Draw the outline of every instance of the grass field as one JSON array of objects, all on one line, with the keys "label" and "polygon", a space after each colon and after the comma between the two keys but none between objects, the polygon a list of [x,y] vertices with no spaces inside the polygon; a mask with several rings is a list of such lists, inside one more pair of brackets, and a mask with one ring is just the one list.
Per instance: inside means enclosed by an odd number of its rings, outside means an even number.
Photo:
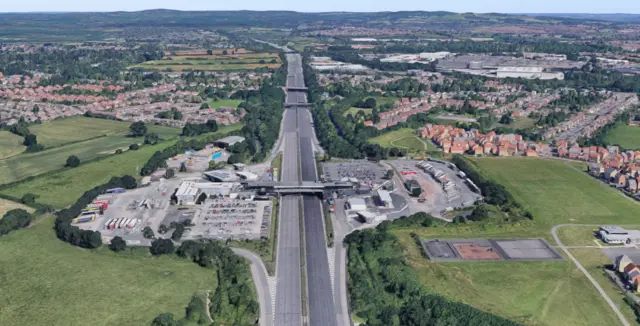
[{"label": "grass field", "polygon": [[352,107],[347,110],[342,114],[346,117],[349,114],[351,114],[354,118],[358,112],[361,111],[365,113],[367,115],[371,114],[373,109],[363,108]]},{"label": "grass field", "polygon": [[[22,182],[8,188],[0,190],[0,193],[20,199],[25,193],[32,193],[38,195],[36,202],[50,205],[55,208],[63,208],[73,203],[86,191],[107,181],[112,177],[126,175],[138,176],[138,169],[142,168],[149,158],[156,152],[174,144],[174,141],[166,141],[153,146],[142,146],[138,151],[129,151],[100,160],[83,164],[78,167],[51,174],[46,175]],[[227,126],[221,126],[217,134],[221,135],[243,127],[239,124]],[[204,134],[194,138],[202,138],[210,136],[210,134]],[[65,189],[61,194],[60,189]]]},{"label": "grass field", "polygon": [[[526,325],[620,325],[615,314],[575,265],[569,261],[543,262],[503,262],[437,263],[424,259],[410,234],[415,233],[421,238],[433,239],[450,237],[463,238],[517,238],[542,237],[552,241],[551,226],[565,223],[606,224],[638,224],[637,217],[640,212],[640,205],[593,179],[572,165],[559,160],[549,160],[525,158],[474,158],[473,161],[484,175],[504,185],[520,204],[533,213],[534,220],[508,224],[492,221],[443,226],[435,228],[417,228],[392,230],[403,246],[406,258],[420,280],[427,288],[449,298],[467,303],[477,308],[503,316]],[[599,266],[610,263],[600,250],[594,249],[571,250],[620,308],[631,323],[635,320],[633,313],[626,305],[620,292],[609,283]],[[567,226],[559,229],[559,234],[565,245],[579,245],[596,246],[593,235],[594,227]]]},{"label": "grass field", "polygon": [[630,150],[640,149],[640,127],[637,127],[625,125],[619,125],[608,133],[605,138],[605,141],[610,144],[614,144]]},{"label": "grass field", "polygon": [[32,212],[35,210],[30,207],[8,200],[1,198],[0,199],[0,219],[9,211],[15,209],[24,209],[30,212]]},{"label": "grass field", "polygon": [[[42,125],[35,129],[40,135],[37,141],[46,146],[57,146],[40,152],[16,155],[0,161],[0,184],[5,184],[21,180],[28,177],[63,168],[69,156],[76,155],[82,162],[106,155],[114,153],[116,149],[127,149],[130,144],[143,142],[143,138],[131,138],[127,136],[130,123],[80,117],[57,120]],[[173,138],[179,135],[181,129],[158,126],[148,126],[148,131],[158,133],[161,138]],[[96,124],[97,132],[84,126]]]},{"label": "grass field", "polygon": [[50,205],[58,210],[72,204],[87,190],[106,182],[112,177],[126,175],[138,176],[137,169],[142,167],[155,152],[171,146],[174,142],[165,142],[154,146],[144,146],[136,151],[128,151],[118,155],[114,155],[106,159],[88,163],[75,168],[62,171],[58,173],[38,177],[32,180],[20,183],[6,189],[0,190],[0,193],[20,199],[25,193],[32,193],[38,196],[36,202]]},{"label": "grass field", "polygon": [[7,131],[0,131],[0,160],[2,160],[21,153],[25,151],[26,147],[23,145],[24,138],[14,134]]},{"label": "grass field", "polygon": [[[411,230],[396,230],[395,233],[404,247],[406,258],[415,271],[421,283],[428,289],[453,300],[464,302],[484,311],[496,314],[526,325],[547,325],[554,326],[577,325],[619,325],[615,315],[580,271],[569,261],[543,262],[480,262],[458,263],[436,263],[423,258],[410,234]],[[514,234],[495,234],[496,237],[510,237]],[[429,236],[438,237],[435,233]]]},{"label": "grass field", "polygon": [[212,56],[202,52],[182,53],[178,53],[174,56],[169,56],[160,60],[149,61],[129,68],[141,68],[161,70],[169,69],[179,71],[188,69],[216,71],[221,70],[251,70],[264,67],[273,68],[279,68],[281,63],[277,53],[254,53],[250,52],[231,54],[231,50],[228,50],[229,55],[224,55],[219,51],[214,52]]},{"label": "grass field", "polygon": [[184,309],[195,292],[199,290],[215,290],[217,282],[215,271],[201,267],[189,261],[167,256],[156,258],[138,253],[113,254],[103,248],[97,253],[71,246],[57,239],[52,229],[54,217],[49,217],[37,226],[13,232],[0,240],[0,265],[2,269],[0,288],[0,325],[92,325],[96,326],[105,325],[149,325],[154,317],[161,312],[171,312],[179,318],[184,317]]},{"label": "grass field", "polygon": [[369,140],[370,143],[374,144],[378,144],[383,147],[392,148],[392,147],[408,149],[412,151],[422,152],[426,151],[435,150],[434,146],[418,137],[415,130],[408,128],[405,128],[387,133]]},{"label": "grass field", "polygon": [[[70,117],[70,118],[54,120],[43,124],[37,124],[29,127],[30,132],[37,136],[38,142],[47,148],[99,137],[104,136],[117,136],[124,137],[128,135],[131,122],[81,117]],[[156,133],[162,138],[172,138],[178,136],[182,131],[178,128],[174,128],[162,126],[148,125],[147,128],[149,133]]]},{"label": "grass field", "polygon": [[480,158],[472,160],[481,168],[483,173],[504,186],[525,208],[533,213],[535,224],[549,230],[553,225],[566,223],[603,224],[630,224],[637,223],[637,217],[640,212],[640,205],[605,185],[559,160],[549,160],[525,158]]},{"label": "grass field", "polygon": [[242,100],[223,99],[223,100],[212,101],[208,103],[210,107],[214,109],[218,109],[221,107],[230,107],[237,108],[239,104],[243,102]]},{"label": "grass field", "polygon": [[570,249],[570,251],[575,258],[578,259],[583,266],[598,283],[621,311],[628,321],[633,324],[636,319],[635,314],[632,309],[624,300],[624,294],[617,285],[610,280],[606,275],[602,267],[612,263],[600,249],[582,248],[579,249]]}]

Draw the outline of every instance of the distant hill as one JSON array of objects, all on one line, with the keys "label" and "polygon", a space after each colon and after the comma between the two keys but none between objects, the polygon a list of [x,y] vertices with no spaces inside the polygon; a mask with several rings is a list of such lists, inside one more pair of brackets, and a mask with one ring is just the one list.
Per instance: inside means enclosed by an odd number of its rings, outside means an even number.
[{"label": "distant hill", "polygon": [[594,20],[616,22],[636,23],[640,23],[640,14],[614,13],[603,14],[583,13],[526,13],[522,14],[516,14],[520,15],[538,17],[558,17],[574,19],[581,20]]}]

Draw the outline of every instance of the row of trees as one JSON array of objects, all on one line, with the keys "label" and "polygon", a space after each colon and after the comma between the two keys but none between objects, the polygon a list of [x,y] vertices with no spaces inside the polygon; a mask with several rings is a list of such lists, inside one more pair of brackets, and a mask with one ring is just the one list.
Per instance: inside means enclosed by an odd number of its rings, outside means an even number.
[{"label": "row of trees", "polygon": [[364,319],[366,325],[394,326],[405,325],[450,325],[489,326],[514,326],[518,324],[503,318],[481,311],[463,303],[451,301],[425,289],[407,263],[402,252],[402,247],[395,236],[388,230],[398,227],[428,227],[437,223],[434,218],[423,212],[391,222],[387,220],[374,229],[361,230],[349,234],[344,240],[348,250],[349,291],[352,309],[357,316]]},{"label": "row of trees", "polygon": [[122,177],[115,177],[105,184],[96,187],[86,192],[71,206],[58,212],[55,221],[54,229],[58,238],[73,245],[85,248],[96,248],[102,245],[101,232],[88,230],[82,230],[75,226],[71,226],[71,221],[80,214],[82,210],[94,200],[98,196],[105,193],[107,189],[122,187],[120,188],[133,189],[137,187],[137,182],[132,176],[126,175]]},{"label": "row of trees", "polygon": [[219,135],[214,133],[213,135],[200,139],[193,139],[188,141],[184,139],[180,139],[173,145],[168,147],[161,151],[156,151],[141,169],[141,175],[146,177],[159,168],[166,168],[166,160],[187,150],[199,150],[204,148],[208,144],[227,134]]},{"label": "row of trees", "polygon": [[202,124],[186,123],[182,131],[181,136],[191,137],[200,135],[205,133],[216,132],[219,128],[215,120],[208,120],[206,123]]}]

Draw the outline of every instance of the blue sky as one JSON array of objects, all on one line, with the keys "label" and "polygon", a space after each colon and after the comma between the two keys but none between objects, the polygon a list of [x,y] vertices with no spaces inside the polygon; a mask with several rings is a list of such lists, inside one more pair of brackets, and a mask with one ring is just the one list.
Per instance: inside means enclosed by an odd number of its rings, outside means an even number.
[{"label": "blue sky", "polygon": [[535,0],[531,1],[515,0],[451,0],[447,1],[407,0],[397,2],[388,0],[333,0],[313,1],[305,0],[247,0],[233,1],[211,0],[35,0],[1,0],[0,12],[65,11],[132,11],[162,8],[184,10],[291,10],[308,12],[329,11],[383,11],[424,10],[428,11],[441,10],[460,12],[544,13],[640,13],[640,0],[617,0],[613,1],[591,0]]}]

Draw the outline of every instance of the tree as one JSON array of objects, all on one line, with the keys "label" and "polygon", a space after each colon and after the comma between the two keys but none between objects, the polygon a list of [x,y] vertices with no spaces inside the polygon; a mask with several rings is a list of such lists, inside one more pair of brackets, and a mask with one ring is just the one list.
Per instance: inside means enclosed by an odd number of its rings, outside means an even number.
[{"label": "tree", "polygon": [[126,243],[120,236],[116,236],[111,240],[109,245],[109,249],[115,252],[120,252],[125,250],[126,248]]},{"label": "tree", "polygon": [[142,230],[143,237],[146,239],[150,239],[155,237],[154,231],[148,226]]},{"label": "tree", "polygon": [[223,50],[222,53],[222,55],[228,55],[228,51],[227,50]]},{"label": "tree", "polygon": [[121,149],[116,149],[115,154],[122,154],[123,152],[123,150]]},{"label": "tree", "polygon": [[513,121],[512,113],[510,112],[504,113],[501,117],[499,122],[502,124],[511,124]]},{"label": "tree", "polygon": [[131,124],[129,130],[130,128],[131,136],[134,137],[141,137],[147,134],[147,128],[144,122],[140,121]]},{"label": "tree", "polygon": [[30,206],[35,204],[35,201],[37,197],[35,194],[29,193],[27,193],[23,195],[20,201],[22,203]]},{"label": "tree", "polygon": [[364,102],[362,106],[364,108],[372,108],[376,107],[377,103],[378,102],[374,99],[376,98],[367,98]]},{"label": "tree", "polygon": [[66,161],[66,167],[70,167],[72,168],[76,167],[80,165],[80,161],[78,157],[74,155],[72,155],[68,157]]},{"label": "tree", "polygon": [[38,144],[37,141],[37,136],[33,134],[27,134],[24,138],[23,145],[27,147],[31,147]]},{"label": "tree", "polygon": [[207,50],[207,55],[213,55],[213,51],[210,49]]},{"label": "tree", "polygon": [[158,232],[161,234],[163,234],[167,232],[168,231],[168,227],[164,224],[161,224],[158,228]]},{"label": "tree", "polygon": [[174,177],[175,175],[175,170],[172,168],[168,168],[165,172],[164,177],[165,179],[169,179]]},{"label": "tree", "polygon": [[14,209],[7,212],[0,220],[0,235],[5,235],[11,231],[26,227],[31,223],[32,219],[32,215],[23,209]]},{"label": "tree", "polygon": [[40,111],[39,107],[37,104],[33,106],[32,112],[36,114]]},{"label": "tree", "polygon": [[183,119],[183,115],[179,110],[175,110],[173,114],[173,119],[176,120],[181,120]]},{"label": "tree", "polygon": [[168,254],[166,255],[174,253],[175,247],[173,243],[172,240],[168,239],[157,239],[152,242],[152,244],[150,250],[151,254],[155,256],[159,255]]},{"label": "tree", "polygon": [[155,133],[149,133],[144,136],[144,143],[146,144],[155,145],[159,140],[159,136]]},{"label": "tree", "polygon": [[184,225],[180,224],[178,224],[172,234],[171,239],[175,241],[179,241],[183,234],[185,229]]},{"label": "tree", "polygon": [[388,169],[385,175],[385,179],[390,180],[392,179],[394,175],[394,171],[390,169],[389,171]]},{"label": "tree", "polygon": [[206,103],[202,103],[200,107],[200,111],[201,110],[209,109],[210,108],[209,104],[205,102]]},{"label": "tree", "polygon": [[132,144],[129,146],[129,150],[137,150],[139,149],[139,145],[137,144]]},{"label": "tree", "polygon": [[174,320],[174,317],[172,313],[162,313],[153,319],[151,326],[178,326],[179,324],[178,322]]},{"label": "tree", "polygon": [[468,219],[469,219],[473,221],[481,221],[486,219],[489,217],[489,213],[487,208],[486,205],[481,204],[476,207],[469,216]]}]

